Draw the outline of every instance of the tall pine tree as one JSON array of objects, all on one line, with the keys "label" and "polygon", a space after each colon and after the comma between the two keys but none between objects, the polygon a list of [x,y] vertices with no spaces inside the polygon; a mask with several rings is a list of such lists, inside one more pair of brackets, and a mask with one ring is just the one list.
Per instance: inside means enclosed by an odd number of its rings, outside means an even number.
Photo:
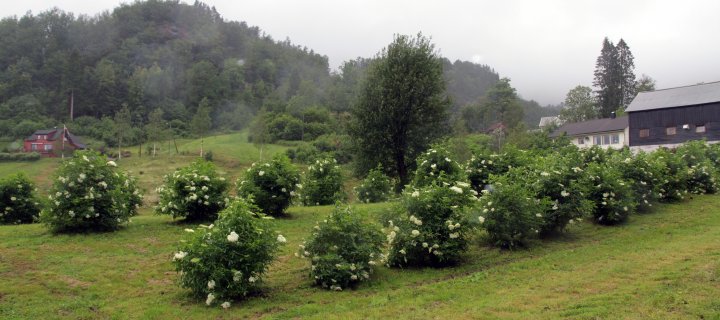
[{"label": "tall pine tree", "polygon": [[597,60],[594,74],[595,78],[593,83],[596,88],[597,110],[600,117],[609,117],[613,111],[624,110],[634,97],[636,93],[635,88],[634,58],[626,42],[621,38],[616,46],[606,37],[603,42],[601,53]]},{"label": "tall pine tree", "polygon": [[635,87],[634,60],[633,55],[625,41],[621,37],[616,47],[618,63],[619,81],[621,96],[621,100],[620,107],[624,110],[630,103],[636,94]]}]

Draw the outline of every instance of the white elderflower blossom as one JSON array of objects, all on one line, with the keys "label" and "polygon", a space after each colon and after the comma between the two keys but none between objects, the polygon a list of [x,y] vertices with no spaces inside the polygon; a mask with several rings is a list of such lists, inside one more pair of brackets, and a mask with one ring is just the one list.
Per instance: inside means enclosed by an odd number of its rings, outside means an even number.
[{"label": "white elderflower blossom", "polygon": [[450,191],[451,190],[457,193],[461,194],[463,193],[463,189],[456,186],[452,186],[454,187],[450,187]]},{"label": "white elderflower blossom", "polygon": [[485,222],[485,218],[483,216],[479,216],[478,219],[481,224]]},{"label": "white elderflower blossom", "polygon": [[108,161],[107,164],[108,166],[117,167],[117,164],[113,161]]},{"label": "white elderflower blossom", "polygon": [[419,236],[420,232],[417,230],[413,230],[411,231],[412,237],[416,237]]},{"label": "white elderflower blossom", "polygon": [[227,240],[232,243],[237,242],[239,238],[239,235],[234,231],[233,231],[227,236]]},{"label": "white elderflower blossom", "polygon": [[213,280],[209,280],[211,281],[208,281],[207,285],[208,289],[212,290],[213,289],[215,288],[215,281]]},{"label": "white elderflower blossom", "polygon": [[195,230],[187,228],[183,230],[186,232],[193,233],[195,232]]},{"label": "white elderflower blossom", "polygon": [[419,191],[415,191],[410,195],[413,197],[419,197]]},{"label": "white elderflower blossom", "polygon": [[277,241],[281,243],[285,243],[287,242],[286,238],[282,235],[278,235],[277,237]]},{"label": "white elderflower blossom", "polygon": [[213,293],[209,293],[206,300],[206,305],[208,305],[208,306],[212,304],[215,298],[214,294]]},{"label": "white elderflower blossom", "polygon": [[251,275],[248,279],[249,282],[252,283],[256,282],[257,278],[256,278],[252,276]]},{"label": "white elderflower blossom", "polygon": [[561,196],[563,197],[567,197],[571,194],[565,190],[562,190],[561,192]]},{"label": "white elderflower blossom", "polygon": [[175,253],[172,261],[181,260],[187,256],[187,252],[182,251],[178,251],[180,252]]},{"label": "white elderflower blossom", "polygon": [[258,172],[259,177],[260,176],[262,176],[266,173],[265,172],[261,170],[261,171]]},{"label": "white elderflower blossom", "polygon": [[230,308],[231,304],[229,301],[226,301],[221,304],[221,305],[223,309],[227,309]]},{"label": "white elderflower blossom", "polygon": [[459,237],[459,233],[450,233],[449,236],[452,239],[458,238]]}]

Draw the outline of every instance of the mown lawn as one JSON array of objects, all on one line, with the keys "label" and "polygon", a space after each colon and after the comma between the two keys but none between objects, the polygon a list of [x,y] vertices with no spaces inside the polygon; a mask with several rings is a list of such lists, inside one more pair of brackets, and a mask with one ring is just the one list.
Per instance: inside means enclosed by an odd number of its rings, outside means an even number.
[{"label": "mown lawn", "polygon": [[[40,225],[0,226],[0,319],[66,318],[157,319],[313,318],[336,319],[360,318],[471,319],[497,318],[540,319],[572,318],[581,319],[719,319],[720,313],[720,196],[698,196],[693,200],[673,205],[660,205],[653,214],[632,216],[627,224],[615,227],[604,227],[583,223],[573,227],[567,235],[553,239],[534,242],[528,250],[504,251],[487,246],[480,235],[473,239],[465,262],[455,267],[440,269],[389,269],[381,266],[371,281],[354,290],[330,292],[313,287],[307,276],[307,263],[292,254],[317,221],[330,212],[331,207],[292,207],[290,218],[274,220],[277,226],[289,242],[267,274],[264,294],[236,303],[228,310],[206,307],[202,301],[192,300],[187,291],[175,286],[176,275],[170,260],[179,240],[184,238],[186,225],[142,211],[127,228],[114,233],[70,235],[51,235]],[[374,220],[389,204],[352,206],[369,220]]]}]

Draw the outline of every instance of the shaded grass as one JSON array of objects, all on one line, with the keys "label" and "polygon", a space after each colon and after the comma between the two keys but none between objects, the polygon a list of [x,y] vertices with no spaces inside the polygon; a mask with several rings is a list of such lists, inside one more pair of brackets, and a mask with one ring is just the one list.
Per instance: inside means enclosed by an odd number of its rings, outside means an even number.
[{"label": "shaded grass", "polygon": [[[267,273],[263,295],[234,303],[232,309],[209,308],[174,284],[176,277],[170,260],[179,240],[185,238],[184,225],[173,223],[170,218],[150,215],[145,211],[126,228],[114,233],[79,235],[50,235],[40,225],[0,226],[0,319],[40,318],[51,315],[63,318],[163,319],[174,318],[318,318],[337,319],[360,318],[474,319],[483,318],[549,319],[564,318],[628,318],[633,319],[716,318],[720,316],[720,205],[720,196],[701,196],[681,204],[660,206],[653,214],[632,216],[627,224],[615,227],[604,227],[583,223],[571,229],[569,234],[545,241],[536,240],[528,250],[500,251],[474,238],[463,264],[443,269],[392,269],[380,267],[370,282],[350,291],[330,292],[311,286],[307,262],[292,255],[314,224],[331,211],[331,207],[292,207],[288,218],[273,221],[289,241]],[[385,203],[353,206],[371,222],[391,205]]]}]

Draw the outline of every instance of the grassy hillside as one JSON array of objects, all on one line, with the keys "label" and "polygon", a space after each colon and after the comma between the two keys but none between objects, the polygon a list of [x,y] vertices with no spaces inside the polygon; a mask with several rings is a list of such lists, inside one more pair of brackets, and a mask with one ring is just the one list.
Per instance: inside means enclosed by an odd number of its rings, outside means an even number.
[{"label": "grassy hillside", "polygon": [[[264,295],[233,304],[231,309],[209,308],[175,285],[176,276],[170,261],[178,241],[186,236],[183,225],[162,217],[145,214],[135,218],[129,227],[115,233],[53,236],[39,225],[0,226],[0,279],[0,319],[40,318],[50,315],[65,318],[163,319],[172,318],[333,318],[514,318],[518,319],[595,318],[657,319],[662,318],[720,318],[720,224],[720,196],[700,196],[688,202],[660,207],[655,214],[633,216],[627,224],[616,227],[603,227],[585,223],[572,228],[568,235],[555,239],[535,242],[530,249],[509,252],[485,246],[480,235],[474,240],[463,264],[452,268],[399,270],[381,267],[372,281],[355,290],[330,292],[313,287],[307,276],[307,263],[292,254],[317,221],[329,213],[331,207],[292,207],[290,218],[273,222],[289,241],[267,275]],[[356,210],[372,220],[390,204],[355,205]]]}]

